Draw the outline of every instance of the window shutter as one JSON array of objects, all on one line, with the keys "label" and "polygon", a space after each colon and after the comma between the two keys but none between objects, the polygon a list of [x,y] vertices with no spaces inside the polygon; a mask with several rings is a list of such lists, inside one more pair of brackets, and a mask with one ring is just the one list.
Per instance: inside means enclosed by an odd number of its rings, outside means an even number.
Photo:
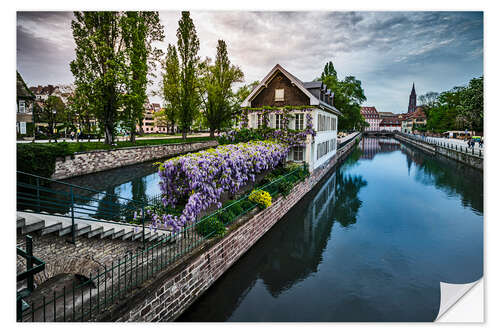
[{"label": "window shutter", "polygon": [[276,117],[274,113],[270,113],[272,114],[269,114],[269,127],[272,128],[276,128]]}]

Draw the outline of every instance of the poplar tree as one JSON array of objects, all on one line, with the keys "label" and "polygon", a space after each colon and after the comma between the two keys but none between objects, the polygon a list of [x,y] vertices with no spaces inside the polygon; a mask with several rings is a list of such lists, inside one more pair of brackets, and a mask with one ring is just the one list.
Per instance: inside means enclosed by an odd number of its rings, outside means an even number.
[{"label": "poplar tree", "polygon": [[194,24],[191,18],[189,12],[183,10],[177,31],[177,46],[180,63],[180,102],[179,123],[183,139],[185,139],[190,128],[199,110],[200,103],[198,75],[199,58],[197,54],[199,50],[199,41]]},{"label": "poplar tree", "polygon": [[175,46],[168,44],[167,53],[163,66],[162,94],[165,104],[165,108],[159,114],[155,114],[155,118],[167,124],[167,129],[170,129],[173,134],[174,130],[174,127],[176,120],[180,114],[181,98],[179,60]]},{"label": "poplar tree", "polygon": [[123,14],[122,21],[122,32],[126,50],[128,69],[126,77],[126,91],[124,107],[124,124],[130,133],[130,141],[135,142],[136,129],[137,125],[142,131],[142,124],[145,109],[144,106],[147,100],[147,96],[146,91],[148,82],[148,73],[152,75],[157,63],[160,59],[163,51],[153,46],[155,41],[161,41],[164,39],[163,26],[161,25],[158,12],[144,12],[130,11]]},{"label": "poplar tree", "polygon": [[113,144],[115,134],[115,127],[119,118],[119,110],[123,110],[120,118],[125,118],[125,126],[135,131],[135,123],[141,116],[145,95],[148,69],[147,60],[154,59],[156,52],[151,42],[163,39],[162,27],[159,23],[159,17],[157,12],[118,12],[114,11],[94,12],[74,12],[75,18],[71,24],[75,45],[76,59],[69,64],[75,80],[75,85],[81,92],[87,96],[89,107],[92,113],[99,121],[100,127],[104,130],[106,144]]},{"label": "poplar tree", "polygon": [[203,80],[204,93],[203,96],[204,111],[203,115],[210,130],[210,137],[214,137],[215,131],[229,125],[231,120],[235,114],[235,110],[238,109],[237,100],[232,90],[232,85],[237,82],[242,82],[244,75],[240,68],[231,64],[228,56],[226,43],[222,40],[218,40],[215,64],[207,66]]}]

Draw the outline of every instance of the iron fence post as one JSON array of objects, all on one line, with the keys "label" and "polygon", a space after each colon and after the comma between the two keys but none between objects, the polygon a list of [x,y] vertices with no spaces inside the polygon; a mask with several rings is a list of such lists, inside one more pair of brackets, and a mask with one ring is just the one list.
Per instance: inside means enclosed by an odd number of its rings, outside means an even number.
[{"label": "iron fence post", "polygon": [[[27,262],[27,271],[30,271],[33,267],[33,249],[32,238],[30,235],[26,235],[26,242]],[[33,274],[30,274],[27,279],[27,288],[31,293],[34,289],[34,279]]]},{"label": "iron fence post", "polygon": [[71,211],[72,229],[72,239],[71,241],[74,245],[75,243],[75,230],[74,211],[74,197],[73,188],[74,187],[70,186],[71,205]]},{"label": "iron fence post", "polygon": [[145,223],[144,208],[144,204],[142,204],[141,209],[142,228],[142,239],[143,249],[145,249]]},{"label": "iron fence post", "polygon": [[22,299],[21,297],[17,297],[17,303],[16,307],[17,317],[17,322],[21,322],[22,320]]},{"label": "iron fence post", "polygon": [[36,181],[36,187],[37,203],[37,212],[39,213],[41,211],[40,204],[40,192],[39,183],[39,179],[37,176]]}]

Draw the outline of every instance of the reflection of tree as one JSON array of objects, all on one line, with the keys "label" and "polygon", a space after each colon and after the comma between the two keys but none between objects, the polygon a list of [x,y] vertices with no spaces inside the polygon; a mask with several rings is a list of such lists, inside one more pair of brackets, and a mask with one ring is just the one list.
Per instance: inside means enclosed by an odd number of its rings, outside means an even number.
[{"label": "reflection of tree", "polygon": [[460,196],[463,207],[471,207],[475,210],[481,213],[483,212],[483,174],[479,171],[467,166],[439,155],[432,156],[422,151],[404,146],[402,150],[411,161],[416,165],[415,178],[420,183],[434,186],[443,191],[450,196]]},{"label": "reflection of tree", "polygon": [[[357,213],[361,203],[357,196],[361,188],[368,183],[360,176],[343,175],[359,160],[362,152],[357,148],[344,163],[341,170],[326,176],[326,180],[302,199],[267,233],[238,262],[212,286],[211,292],[203,295],[179,320],[184,321],[224,321],[229,319],[234,311],[260,278],[269,292],[275,298],[299,282],[304,280],[311,274],[317,271],[325,249],[331,236],[334,220],[338,221],[344,226],[355,222]],[[349,208],[349,204],[356,207]]]},{"label": "reflection of tree", "polygon": [[95,214],[91,214],[92,217],[98,219],[112,219],[114,220],[120,217],[121,206],[119,200],[115,194],[115,188],[111,188],[106,190],[104,195],[99,193],[99,196],[97,206],[97,210]]},{"label": "reflection of tree", "polygon": [[346,175],[339,170],[337,174],[337,182],[336,195],[338,199],[335,203],[335,219],[345,227],[356,222],[358,211],[362,204],[361,200],[358,198],[358,194],[361,188],[367,185],[367,182],[360,176]]}]

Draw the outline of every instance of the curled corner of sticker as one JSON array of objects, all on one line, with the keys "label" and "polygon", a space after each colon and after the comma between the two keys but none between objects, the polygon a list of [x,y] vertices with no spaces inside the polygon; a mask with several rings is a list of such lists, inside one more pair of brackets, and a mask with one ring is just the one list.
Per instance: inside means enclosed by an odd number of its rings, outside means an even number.
[{"label": "curled corner of sticker", "polygon": [[443,314],[444,314],[466,294],[470,290],[482,279],[480,279],[471,283],[463,284],[453,284],[442,282],[440,282],[440,293],[441,291],[440,300],[440,307],[439,312],[435,320],[438,321]]}]

